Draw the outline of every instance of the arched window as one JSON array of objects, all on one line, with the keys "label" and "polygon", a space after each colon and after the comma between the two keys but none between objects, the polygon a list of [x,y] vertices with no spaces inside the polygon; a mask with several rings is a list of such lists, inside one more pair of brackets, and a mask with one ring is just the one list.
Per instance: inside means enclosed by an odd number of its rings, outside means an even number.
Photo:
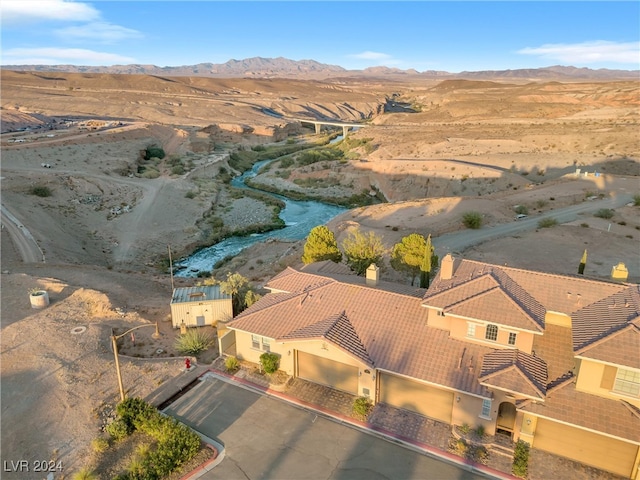
[{"label": "arched window", "polygon": [[498,331],[498,327],[495,325],[487,325],[485,337],[487,340],[496,341],[497,339]]}]

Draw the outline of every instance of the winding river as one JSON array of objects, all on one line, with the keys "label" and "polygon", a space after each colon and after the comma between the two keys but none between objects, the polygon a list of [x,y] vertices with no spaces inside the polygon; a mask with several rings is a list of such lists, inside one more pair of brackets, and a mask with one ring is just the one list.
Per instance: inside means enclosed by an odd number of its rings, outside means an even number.
[{"label": "winding river", "polygon": [[[175,275],[181,277],[192,277],[197,275],[198,271],[211,271],[216,263],[224,258],[237,255],[246,248],[254,244],[271,238],[285,240],[300,240],[306,238],[312,228],[325,223],[346,210],[345,208],[312,201],[300,201],[292,200],[280,195],[268,193],[285,202],[285,208],[281,210],[279,217],[286,223],[284,228],[263,233],[240,237],[238,236],[230,237],[214,245],[203,249],[195,253],[188,258],[175,264],[179,269]],[[231,185],[238,188],[252,189],[245,184],[245,180],[256,176],[261,168],[274,160],[265,160],[256,163],[253,168],[242,175],[231,180]]]}]

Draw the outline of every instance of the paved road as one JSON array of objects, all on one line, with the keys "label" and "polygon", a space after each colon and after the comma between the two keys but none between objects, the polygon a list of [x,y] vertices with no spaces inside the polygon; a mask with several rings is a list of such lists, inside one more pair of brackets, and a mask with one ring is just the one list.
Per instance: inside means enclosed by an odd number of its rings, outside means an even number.
[{"label": "paved road", "polygon": [[588,201],[575,205],[547,212],[508,223],[474,230],[469,230],[443,235],[432,240],[437,253],[441,258],[448,252],[459,253],[468,248],[490,240],[513,235],[538,228],[538,223],[541,219],[554,218],[559,224],[566,223],[576,220],[580,214],[595,212],[600,209],[607,208],[613,209],[624,205],[632,200],[631,194],[618,194],[607,199]]},{"label": "paved road", "polygon": [[219,379],[206,379],[175,402],[165,411],[199,432],[223,444],[225,448],[222,462],[204,475],[202,479],[246,480],[251,479],[343,479],[348,480],[421,479],[481,479],[486,477],[433,458],[321,416],[309,411],[228,383]]}]

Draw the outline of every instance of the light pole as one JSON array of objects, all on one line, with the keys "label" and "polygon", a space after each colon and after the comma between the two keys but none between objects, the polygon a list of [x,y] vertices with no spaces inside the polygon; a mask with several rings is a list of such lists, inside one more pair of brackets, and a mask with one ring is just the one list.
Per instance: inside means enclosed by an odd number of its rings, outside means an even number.
[{"label": "light pole", "polygon": [[130,329],[119,335],[115,335],[113,328],[111,337],[116,369],[120,395],[121,401],[125,401],[125,395],[122,378],[119,361],[117,342],[118,339],[135,330],[142,328],[155,326],[156,330],[152,336],[154,339],[158,339],[160,336],[159,330],[158,321],[156,321],[155,325],[141,325]]}]

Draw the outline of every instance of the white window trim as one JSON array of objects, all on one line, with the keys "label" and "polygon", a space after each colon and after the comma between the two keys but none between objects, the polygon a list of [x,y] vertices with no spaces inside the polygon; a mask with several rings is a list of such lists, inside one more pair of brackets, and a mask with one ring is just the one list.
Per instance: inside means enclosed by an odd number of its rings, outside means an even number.
[{"label": "white window trim", "polygon": [[467,328],[466,337],[472,338],[476,338],[476,327],[479,326],[475,323],[469,322],[467,322]]},{"label": "white window trim", "polygon": [[[617,395],[632,398],[640,398],[640,382],[635,382],[618,378],[618,375],[622,372],[630,372],[636,376],[640,376],[640,372],[638,372],[632,369],[627,369],[618,367],[614,381],[613,387],[611,391]],[[616,383],[621,382],[634,386],[638,385],[638,393],[634,394],[626,391],[616,389]]]},{"label": "white window trim", "polygon": [[[518,336],[517,332],[515,332],[509,331],[507,337],[507,345],[510,346],[516,346]],[[511,335],[514,335],[514,342],[512,343],[510,343],[510,339]]]},{"label": "white window trim", "polygon": [[[490,399],[483,398],[482,408],[479,417],[488,420],[492,420],[491,416],[492,400]],[[488,415],[484,415],[485,408],[488,404]]]},{"label": "white window trim", "polygon": [[[485,340],[489,342],[497,342],[499,337],[500,329],[499,325],[495,324],[487,324],[485,328],[485,332],[484,339]],[[488,334],[490,325],[496,328],[496,337],[497,338],[493,339],[488,338]]]}]

